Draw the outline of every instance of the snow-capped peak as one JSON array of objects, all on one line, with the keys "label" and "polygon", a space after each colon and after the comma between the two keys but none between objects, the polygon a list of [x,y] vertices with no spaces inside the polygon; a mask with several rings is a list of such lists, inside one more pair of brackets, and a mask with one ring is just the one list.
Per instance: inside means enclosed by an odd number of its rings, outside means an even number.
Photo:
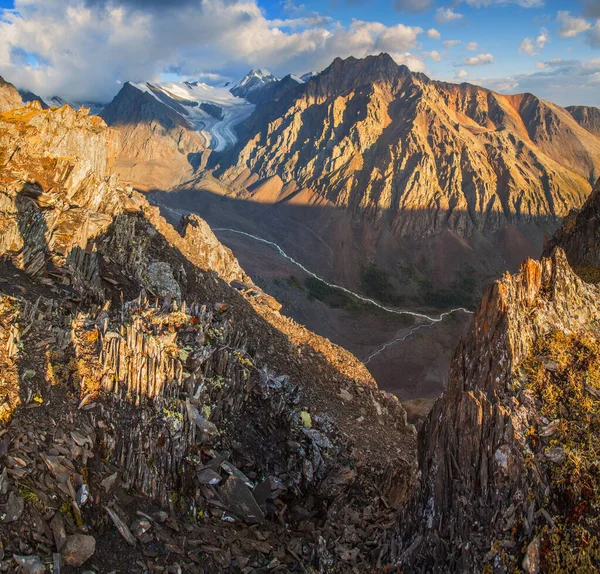
[{"label": "snow-capped peak", "polygon": [[311,78],[317,75],[317,72],[313,71],[310,71],[300,76],[300,78],[304,83],[309,81]]},{"label": "snow-capped peak", "polygon": [[250,93],[260,89],[265,86],[273,82],[279,81],[279,79],[274,76],[267,70],[256,69],[258,70],[252,70],[231,87],[231,92],[235,95],[241,97],[245,97]]}]

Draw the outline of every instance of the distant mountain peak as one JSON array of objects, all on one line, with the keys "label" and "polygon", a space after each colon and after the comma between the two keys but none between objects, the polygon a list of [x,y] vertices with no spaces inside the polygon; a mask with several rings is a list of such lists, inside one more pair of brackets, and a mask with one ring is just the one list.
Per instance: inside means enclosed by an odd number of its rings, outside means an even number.
[{"label": "distant mountain peak", "polygon": [[306,82],[310,80],[310,79],[319,74],[315,71],[310,71],[300,76],[300,79],[304,82]]},{"label": "distant mountain peak", "polygon": [[232,94],[238,97],[247,98],[251,94],[261,90],[261,89],[270,84],[279,80],[267,70],[258,69],[256,70],[252,70],[232,86],[230,90]]}]

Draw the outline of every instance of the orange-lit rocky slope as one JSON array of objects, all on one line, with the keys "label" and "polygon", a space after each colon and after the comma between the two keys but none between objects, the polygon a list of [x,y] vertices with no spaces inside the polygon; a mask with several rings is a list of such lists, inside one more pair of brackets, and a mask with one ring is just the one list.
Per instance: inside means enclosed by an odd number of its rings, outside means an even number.
[{"label": "orange-lit rocky slope", "polygon": [[379,391],[369,373],[352,355],[279,314],[277,302],[251,282],[229,250],[222,246],[199,216],[185,217],[176,230],[141,195],[120,184],[110,170],[118,148],[117,134],[100,120],[66,107],[48,111],[32,105],[0,112],[0,385],[2,390],[0,444],[0,568],[5,571],[115,571],[127,564],[127,572],[165,571],[206,572],[279,569],[372,567],[387,549],[392,506],[405,500],[414,477],[415,433],[397,399]]}]

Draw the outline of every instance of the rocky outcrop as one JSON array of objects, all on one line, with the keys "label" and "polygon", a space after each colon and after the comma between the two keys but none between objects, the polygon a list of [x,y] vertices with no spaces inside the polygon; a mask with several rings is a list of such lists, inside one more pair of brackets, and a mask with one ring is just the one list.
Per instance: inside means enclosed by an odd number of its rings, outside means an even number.
[{"label": "rocky outcrop", "polygon": [[206,224],[196,216],[185,217],[178,232],[140,194],[120,184],[110,171],[117,148],[116,133],[101,120],[71,109],[45,110],[32,106],[0,116],[0,229],[0,369],[2,373],[0,507],[0,569],[11,571],[19,567],[34,571],[96,565],[108,571],[120,568],[126,555],[130,570],[222,571],[249,568],[366,570],[380,565],[399,549],[389,529],[396,507],[406,500],[414,478],[415,433],[397,399],[379,391],[365,367],[350,354],[279,314],[276,304],[251,283],[229,250],[220,245]]},{"label": "rocky outcrop", "polygon": [[389,55],[383,54],[377,57],[336,59],[330,67],[278,101],[259,106],[253,116],[240,126],[241,143],[234,154],[222,159],[220,173],[226,185],[235,188],[241,198],[253,198],[248,186],[278,175],[285,185],[308,191],[311,203],[347,208],[360,220],[385,221],[387,230],[401,236],[422,237],[450,229],[462,236],[470,236],[474,230],[496,231],[512,223],[532,223],[557,220],[583,204],[591,189],[589,182],[600,176],[600,140],[580,126],[566,110],[527,94],[507,97],[469,84],[457,85],[433,81],[396,64]]},{"label": "rocky outcrop", "polygon": [[[409,517],[409,534],[402,561],[413,568],[425,566],[438,572],[481,571],[484,567],[501,573],[522,566],[526,572],[572,571],[573,564],[585,564],[576,558],[570,564],[563,547],[573,512],[594,512],[577,506],[582,499],[567,488],[561,476],[571,473],[573,484],[579,480],[565,464],[565,454],[580,448],[570,433],[589,417],[577,410],[582,401],[589,401],[590,412],[597,412],[597,380],[583,370],[580,361],[597,361],[594,347],[580,342],[595,340],[600,312],[600,289],[585,283],[572,271],[563,252],[559,248],[540,262],[526,261],[517,275],[502,278],[490,287],[476,313],[467,338],[460,343],[451,366],[448,390],[434,407],[419,438],[420,485]],[[562,569],[557,567],[555,553],[565,555]],[[581,473],[588,463],[579,461]],[[577,554],[574,535],[572,553]],[[565,376],[571,370],[574,380]]]},{"label": "rocky outcrop", "polygon": [[11,84],[7,82],[0,76],[0,112],[20,107],[23,103],[21,97],[15,87]]},{"label": "rocky outcrop", "polygon": [[597,136],[600,136],[600,109],[588,106],[572,106],[566,108],[576,121],[589,132]]},{"label": "rocky outcrop", "polygon": [[600,179],[588,200],[580,211],[570,214],[565,220],[560,228],[545,247],[545,254],[550,254],[555,247],[559,247],[564,250],[571,265],[587,280],[600,281]]},{"label": "rocky outcrop", "polygon": [[50,106],[39,96],[33,92],[26,90],[18,90],[24,104],[36,101],[40,103],[42,109],[49,109]]}]

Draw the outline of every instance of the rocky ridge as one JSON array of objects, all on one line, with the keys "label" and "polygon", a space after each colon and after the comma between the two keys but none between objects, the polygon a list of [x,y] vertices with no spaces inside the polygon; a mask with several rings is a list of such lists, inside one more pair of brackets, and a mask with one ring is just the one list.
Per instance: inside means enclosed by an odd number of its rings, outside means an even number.
[{"label": "rocky ridge", "polygon": [[229,250],[220,245],[204,221],[195,215],[184,219],[176,231],[143,196],[120,184],[110,170],[118,149],[117,133],[81,109],[42,110],[36,103],[0,113],[0,231],[0,352],[3,429],[0,433],[0,569],[40,572],[85,568],[107,573],[128,564],[128,571],[255,571],[257,567],[284,570],[310,568],[351,570],[384,564],[399,552],[389,527],[396,506],[407,498],[414,475],[414,433],[398,400],[378,391],[369,373],[353,356],[279,314],[277,302],[253,285]]},{"label": "rocky ridge", "polygon": [[468,336],[460,344],[451,365],[448,391],[435,405],[419,436],[419,465],[421,477],[412,505],[405,512],[405,545],[401,561],[409,570],[425,568],[438,572],[472,571],[507,572],[522,568],[526,572],[593,571],[598,565],[595,513],[580,485],[594,479],[594,461],[588,458],[583,434],[592,432],[600,405],[600,379],[595,375],[600,359],[597,346],[600,315],[600,289],[581,280],[572,270],[562,249],[554,249],[551,256],[539,262],[528,260],[516,276],[507,275],[490,287],[475,315]]},{"label": "rocky ridge", "polygon": [[[151,182],[158,188],[170,187],[191,174],[195,163],[199,163],[197,156],[209,146],[204,137],[193,129],[192,125],[186,118],[185,109],[175,101],[163,102],[147,91],[142,91],[127,82],[112,102],[107,105],[100,114],[107,124],[118,131],[121,143],[119,169],[119,174],[123,180]],[[171,106],[175,106],[184,113],[180,113]],[[167,97],[158,91],[162,97]]]}]

